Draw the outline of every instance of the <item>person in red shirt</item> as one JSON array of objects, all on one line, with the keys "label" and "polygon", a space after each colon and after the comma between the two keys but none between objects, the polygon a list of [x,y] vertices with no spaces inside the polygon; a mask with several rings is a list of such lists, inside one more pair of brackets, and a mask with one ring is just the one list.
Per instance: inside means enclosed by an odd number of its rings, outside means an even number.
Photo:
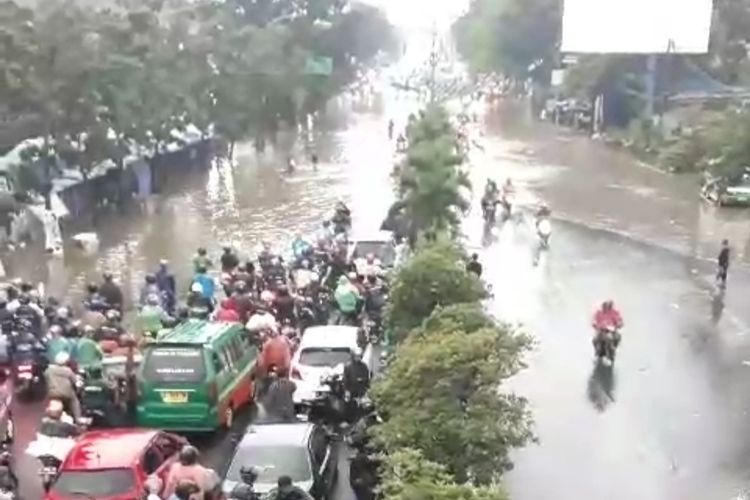
[{"label": "person in red shirt", "polygon": [[602,303],[601,308],[596,311],[592,325],[596,331],[611,329],[609,330],[619,330],[623,325],[622,317],[619,312],[614,306],[613,301],[609,300]]},{"label": "person in red shirt", "polygon": [[291,346],[287,339],[276,331],[273,330],[269,332],[267,340],[264,342],[259,360],[260,373],[265,375],[270,367],[275,366],[280,377],[288,377],[292,355]]},{"label": "person in red shirt", "polygon": [[621,338],[619,331],[623,326],[623,321],[619,312],[614,306],[613,301],[608,300],[602,303],[601,308],[596,311],[593,318],[592,325],[594,329],[594,337],[593,341],[596,346],[601,337],[602,333],[611,330],[614,334],[615,348],[619,345]]},{"label": "person in red shirt", "polygon": [[214,317],[215,321],[232,322],[240,322],[240,318],[239,314],[236,309],[236,304],[231,299],[227,298],[222,301],[220,309],[216,313]]}]

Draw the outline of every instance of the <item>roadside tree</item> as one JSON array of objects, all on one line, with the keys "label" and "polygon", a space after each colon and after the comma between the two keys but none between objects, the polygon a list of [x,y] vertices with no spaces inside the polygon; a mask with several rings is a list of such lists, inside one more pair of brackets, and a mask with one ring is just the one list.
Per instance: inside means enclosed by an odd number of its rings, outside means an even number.
[{"label": "roadside tree", "polygon": [[386,500],[507,500],[508,496],[499,486],[485,487],[478,487],[462,484],[456,484],[452,479],[443,466],[427,460],[419,451],[412,449],[402,449],[384,457],[381,473],[383,480],[381,486],[382,497]]},{"label": "roadside tree", "polygon": [[411,123],[408,128],[408,136],[409,144],[406,157],[399,171],[397,182],[397,200],[390,208],[388,218],[392,220],[399,219],[405,221],[412,246],[416,243],[418,236],[427,232],[436,233],[446,231],[456,234],[463,214],[469,208],[469,202],[466,195],[471,186],[468,176],[461,168],[465,158],[459,153],[456,132],[453,128],[444,109],[434,106],[427,109],[422,116]]},{"label": "roadside tree", "polygon": [[492,484],[513,465],[508,455],[511,448],[523,446],[533,438],[530,413],[524,398],[501,391],[501,384],[525,366],[521,358],[530,346],[529,338],[506,326],[494,325],[466,333],[456,322],[443,322],[444,329],[426,331],[421,335],[412,335],[400,345],[386,375],[373,386],[373,396],[385,422],[374,429],[375,440],[383,450],[418,449],[428,460],[442,464],[458,483],[469,482],[478,485]]},{"label": "roadside tree", "polygon": [[404,339],[410,330],[421,325],[438,306],[446,307],[454,304],[475,303],[481,300],[485,295],[483,287],[473,274],[468,273],[462,263],[463,255],[451,241],[440,240],[435,242],[425,242],[410,260],[399,270],[394,279],[391,291],[388,313],[388,320],[396,339]]}]

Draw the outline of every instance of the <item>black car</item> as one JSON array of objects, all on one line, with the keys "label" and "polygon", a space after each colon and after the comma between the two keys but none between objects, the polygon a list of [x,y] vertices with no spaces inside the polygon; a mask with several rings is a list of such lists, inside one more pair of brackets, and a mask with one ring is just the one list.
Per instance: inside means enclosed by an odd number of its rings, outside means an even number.
[{"label": "black car", "polygon": [[330,499],[336,484],[338,465],[337,449],[327,433],[321,426],[307,422],[267,424],[251,425],[246,431],[235,451],[222,484],[223,490],[228,496],[241,481],[240,472],[241,467],[255,467],[259,474],[255,484],[255,491],[261,494],[265,494],[276,488],[278,478],[285,475],[291,477],[295,485],[309,492],[317,500]]}]

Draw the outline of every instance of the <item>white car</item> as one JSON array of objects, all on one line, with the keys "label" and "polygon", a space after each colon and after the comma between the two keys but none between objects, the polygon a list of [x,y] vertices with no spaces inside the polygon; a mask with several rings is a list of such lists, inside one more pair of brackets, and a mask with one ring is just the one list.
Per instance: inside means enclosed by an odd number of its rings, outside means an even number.
[{"label": "white car", "polygon": [[392,233],[385,231],[379,231],[375,233],[367,235],[358,235],[352,238],[348,251],[348,261],[355,263],[362,262],[368,254],[373,254],[383,268],[388,269],[394,267],[397,255],[395,242],[394,244]]},{"label": "white car", "polygon": [[342,374],[344,367],[351,357],[352,353],[361,353],[363,362],[370,368],[371,376],[374,365],[374,356],[372,346],[368,342],[363,352],[359,343],[361,336],[359,328],[352,326],[332,325],[310,327],[306,330],[292,360],[291,369],[291,376],[296,386],[293,401],[297,404],[314,399],[318,391],[325,390],[320,381],[333,374]]}]

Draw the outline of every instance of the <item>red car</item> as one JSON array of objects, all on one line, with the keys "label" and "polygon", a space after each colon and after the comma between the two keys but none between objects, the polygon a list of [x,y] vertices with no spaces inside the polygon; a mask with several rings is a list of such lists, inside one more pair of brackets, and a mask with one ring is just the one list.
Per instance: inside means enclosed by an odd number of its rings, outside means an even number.
[{"label": "red car", "polygon": [[187,442],[184,438],[163,431],[144,429],[113,429],[91,431],[82,435],[61,465],[59,474],[49,492],[44,496],[45,500],[78,500],[85,498],[92,500],[133,500],[142,498],[145,490],[144,484],[148,476],[157,475],[164,480],[171,464],[176,461],[180,450]]}]

